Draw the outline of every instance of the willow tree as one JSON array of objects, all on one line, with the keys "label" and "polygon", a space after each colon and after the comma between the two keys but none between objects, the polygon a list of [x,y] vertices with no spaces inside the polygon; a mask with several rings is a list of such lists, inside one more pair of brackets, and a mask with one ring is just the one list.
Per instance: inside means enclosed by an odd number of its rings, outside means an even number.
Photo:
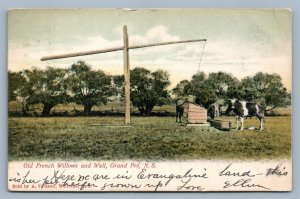
[{"label": "willow tree", "polygon": [[169,93],[167,89],[170,83],[169,79],[169,75],[166,71],[162,70],[158,70],[153,72],[144,68],[138,67],[131,70],[131,77],[130,82],[131,86],[130,91],[132,104],[137,107],[140,113],[144,115],[148,115],[152,110],[155,105],[161,105],[166,104],[170,102],[170,98]]},{"label": "willow tree", "polygon": [[74,63],[69,70],[69,74],[68,77],[67,82],[71,97],[71,101],[84,106],[84,114],[90,114],[93,106],[102,104],[106,104],[111,96],[115,94],[116,90],[112,83],[112,77],[106,74],[101,70],[92,70],[91,66],[83,61],[79,61]]}]

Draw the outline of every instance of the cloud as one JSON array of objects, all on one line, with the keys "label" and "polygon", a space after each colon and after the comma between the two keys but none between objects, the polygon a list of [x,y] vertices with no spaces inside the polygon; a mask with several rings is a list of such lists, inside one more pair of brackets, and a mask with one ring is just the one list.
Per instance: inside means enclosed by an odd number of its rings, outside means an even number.
[{"label": "cloud", "polygon": [[160,42],[169,41],[180,40],[180,37],[173,35],[169,34],[168,31],[167,27],[163,25],[159,25],[149,29],[149,30],[146,34],[146,38],[151,41],[155,41]]},{"label": "cloud", "polygon": [[[200,67],[201,70],[207,73],[212,72],[223,71],[231,73],[240,78],[254,74],[259,71],[266,72],[275,72],[282,75],[284,82],[290,86],[291,70],[291,57],[285,55],[290,53],[290,42],[283,43],[280,49],[271,47],[266,44],[259,43],[245,44],[237,40],[221,40],[210,38],[206,43]],[[123,74],[123,51],[80,57],[43,62],[39,61],[42,56],[58,54],[109,48],[122,46],[124,41],[121,33],[119,38],[113,40],[109,39],[102,35],[90,37],[82,36],[72,36],[73,41],[69,40],[64,43],[55,43],[50,41],[32,40],[28,40],[26,45],[14,42],[14,41],[9,42],[8,61],[10,70],[16,71],[35,66],[40,68],[44,68],[49,65],[66,68],[78,60],[84,60],[96,69],[101,69],[112,74]],[[140,66],[145,67],[151,70],[162,69],[169,71],[172,84],[171,86],[175,86],[181,79],[190,79],[193,74],[197,71],[204,42],[191,43],[161,46],[134,50],[130,50],[130,59],[131,67]],[[185,39],[171,33],[165,25],[157,25],[149,28],[144,34],[133,34],[129,35],[129,39],[130,45],[148,44],[158,42],[175,41]],[[120,33],[121,27],[117,26],[114,33]],[[279,54],[283,51],[285,53]]]}]

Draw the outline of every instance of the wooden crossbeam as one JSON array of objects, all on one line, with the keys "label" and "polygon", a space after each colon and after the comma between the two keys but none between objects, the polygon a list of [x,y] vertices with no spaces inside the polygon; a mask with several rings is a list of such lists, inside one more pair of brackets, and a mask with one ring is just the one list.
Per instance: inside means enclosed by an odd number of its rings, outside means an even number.
[{"label": "wooden crossbeam", "polygon": [[[60,54],[56,55],[42,57],[41,60],[42,61],[52,60],[59,59],[74,57],[90,55],[112,52],[117,51],[124,50],[124,49],[123,45],[122,47],[109,48],[105,49],[88,51],[78,52],[64,54]],[[149,44],[142,45],[128,46],[128,49],[136,49],[149,47],[153,47],[158,46],[175,44],[184,43],[199,42],[206,41],[206,39],[196,39],[194,40],[184,40],[178,41],[164,42]]]}]

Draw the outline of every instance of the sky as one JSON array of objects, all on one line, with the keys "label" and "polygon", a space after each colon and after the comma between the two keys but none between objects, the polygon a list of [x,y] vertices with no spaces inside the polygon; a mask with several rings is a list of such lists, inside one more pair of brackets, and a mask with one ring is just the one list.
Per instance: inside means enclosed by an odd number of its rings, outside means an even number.
[{"label": "sky", "polygon": [[8,11],[8,69],[13,72],[34,67],[44,69],[48,66],[53,66],[59,68],[67,68],[79,60],[84,60],[96,70],[100,69],[112,75],[123,74],[123,51],[79,57],[47,61],[40,61],[40,57],[52,55],[117,47],[123,47],[123,25],[127,25],[129,40],[129,45],[135,45],[191,39],[207,39],[207,42],[189,43],[130,50],[130,67],[144,67],[152,71],[159,69],[167,70],[170,74],[171,88],[175,86],[180,81],[186,79],[190,80],[193,74],[199,71],[207,73],[222,71],[229,73],[240,79],[258,72],[273,73],[279,74],[282,78],[284,86],[291,91],[292,55],[292,18],[290,10],[286,9],[140,9],[136,10],[128,9],[18,9]]}]

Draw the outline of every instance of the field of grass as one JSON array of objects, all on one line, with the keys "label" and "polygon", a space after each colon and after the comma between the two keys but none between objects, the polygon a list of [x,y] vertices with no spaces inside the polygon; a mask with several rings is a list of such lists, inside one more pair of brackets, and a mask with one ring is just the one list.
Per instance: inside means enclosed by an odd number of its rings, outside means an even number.
[{"label": "field of grass", "polygon": [[[133,126],[123,127],[123,117],[53,117],[47,118],[19,117],[9,117],[9,160],[63,160],[83,159],[88,160],[122,160],[126,159],[161,160],[215,159],[266,159],[289,158],[291,154],[291,116],[282,116],[280,117],[267,117],[264,132],[246,130],[242,131],[233,130],[229,131],[220,131],[211,127],[186,127],[175,124],[175,117],[132,117]],[[245,120],[245,129],[254,126],[258,127],[259,121],[255,118]],[[231,120],[235,128],[234,116],[221,119]]]}]

